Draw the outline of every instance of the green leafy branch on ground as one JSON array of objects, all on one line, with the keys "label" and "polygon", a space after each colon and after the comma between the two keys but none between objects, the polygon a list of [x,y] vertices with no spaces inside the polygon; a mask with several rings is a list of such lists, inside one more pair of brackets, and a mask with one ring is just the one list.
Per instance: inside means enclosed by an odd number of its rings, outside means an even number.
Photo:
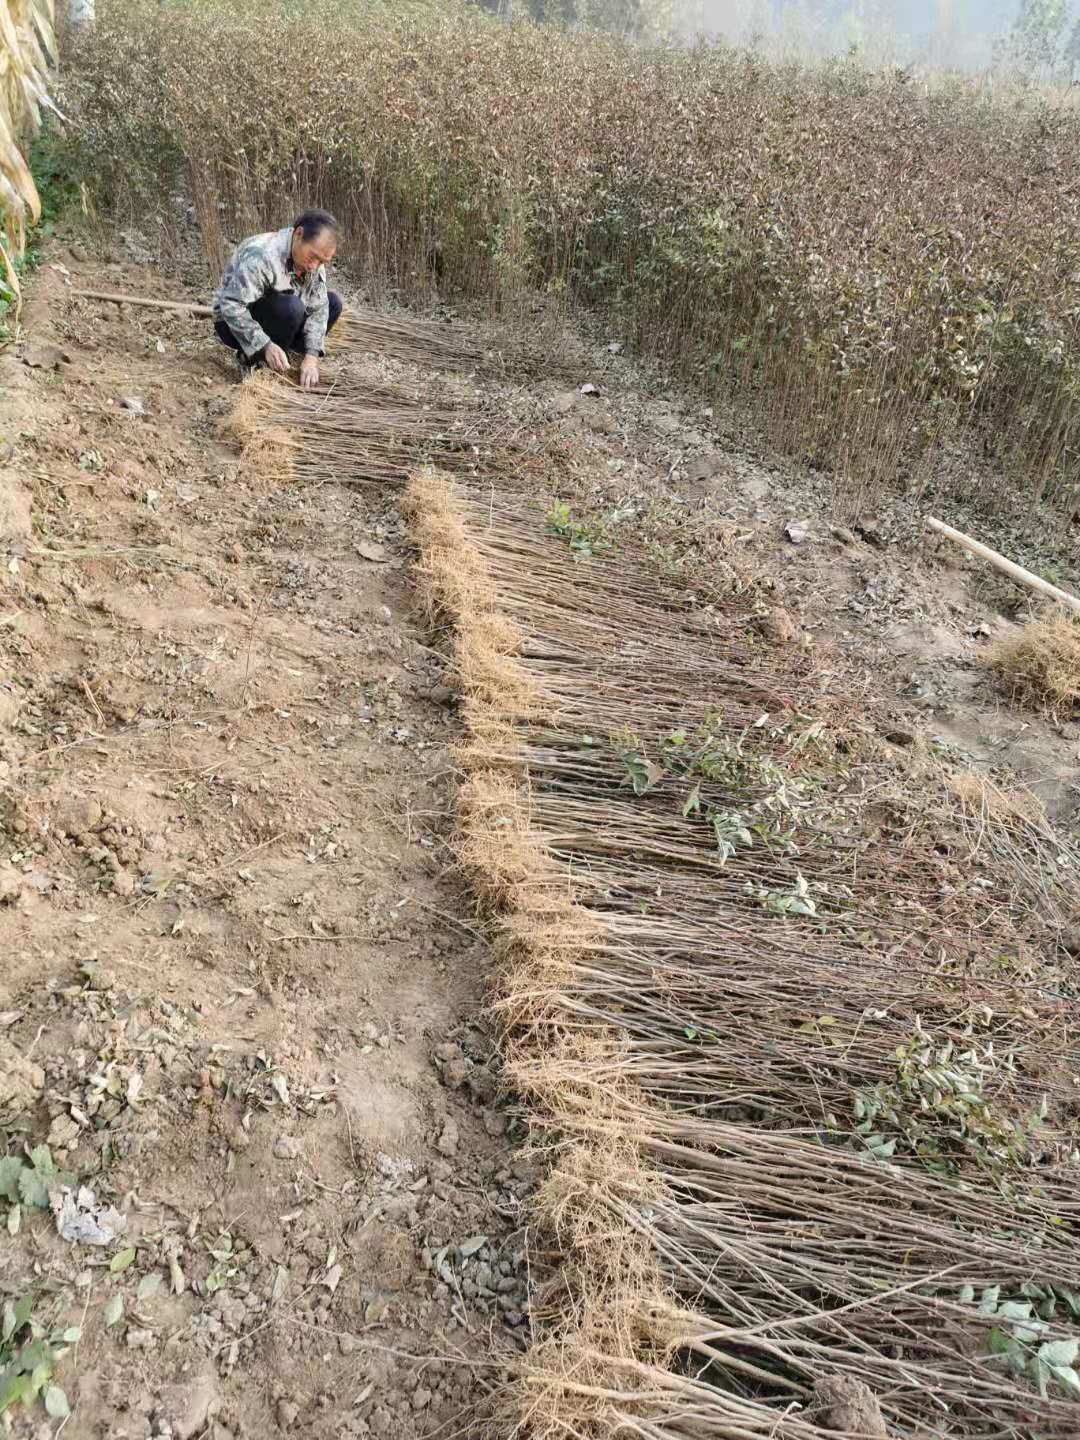
[{"label": "green leafy branch on ground", "polygon": [[[1073,1320],[1080,1318],[1080,1299],[1065,1287],[1026,1283],[1020,1287],[1019,1297],[1003,1297],[1000,1284],[982,1289],[978,1307],[978,1314],[994,1318],[998,1322],[989,1330],[988,1347],[991,1355],[1000,1359],[1010,1372],[1019,1377],[1025,1376],[1037,1385],[1042,1396],[1046,1398],[1051,1384],[1073,1397],[1080,1397],[1080,1376],[1075,1368],[1080,1349],[1080,1339],[1074,1336],[1054,1339],[1049,1337],[1050,1322],[1057,1319],[1059,1308],[1063,1306]],[[975,1286],[968,1284],[961,1289],[960,1302],[971,1304],[975,1303]]]},{"label": "green leafy branch on ground", "polygon": [[0,1158],[0,1198],[8,1201],[7,1227],[10,1234],[15,1235],[19,1230],[24,1209],[48,1210],[50,1190],[59,1186],[75,1184],[75,1177],[68,1172],[57,1170],[48,1146],[43,1144],[28,1152],[26,1156],[11,1155]]},{"label": "green leafy branch on ground", "polygon": [[951,1039],[941,1042],[926,1032],[918,1018],[911,1036],[895,1048],[895,1077],[854,1093],[855,1130],[868,1150],[878,1159],[886,1160],[899,1153],[914,1156],[932,1173],[955,1174],[964,1158],[973,1161],[981,1168],[1001,1175],[1024,1164],[1030,1155],[1032,1138],[1048,1113],[1045,1098],[1036,1112],[1023,1119],[1012,1118],[990,1094],[991,1087],[1013,1079],[1017,1070],[1011,1052],[996,1052],[992,1042],[972,1041],[963,1049]]},{"label": "green leafy branch on ground", "polygon": [[65,1391],[51,1380],[57,1367],[68,1351],[68,1347],[78,1342],[81,1337],[80,1327],[70,1327],[54,1333],[35,1315],[32,1295],[26,1294],[18,1300],[5,1302],[0,1330],[0,1418],[20,1403],[29,1407],[41,1396],[47,1413],[54,1419],[65,1419],[71,1411]]},{"label": "green leafy branch on ground", "polygon": [[[692,733],[680,728],[669,732],[660,742],[658,762],[650,759],[642,739],[627,729],[614,736],[611,743],[635,795],[645,795],[667,777],[690,783],[680,805],[683,818],[701,817],[711,826],[722,861],[734,856],[739,849],[761,844],[775,854],[796,854],[795,832],[813,802],[811,782],[793,776],[770,756],[758,753],[747,745],[748,732],[736,738],[719,733],[719,718],[713,717]],[[720,804],[703,797],[702,786],[721,787],[734,803]]]},{"label": "green leafy branch on ground", "polygon": [[610,510],[601,515],[590,518],[574,512],[568,501],[556,498],[545,513],[545,520],[549,531],[567,542],[575,560],[591,557],[609,550],[614,543],[612,532],[630,513],[625,509]]}]

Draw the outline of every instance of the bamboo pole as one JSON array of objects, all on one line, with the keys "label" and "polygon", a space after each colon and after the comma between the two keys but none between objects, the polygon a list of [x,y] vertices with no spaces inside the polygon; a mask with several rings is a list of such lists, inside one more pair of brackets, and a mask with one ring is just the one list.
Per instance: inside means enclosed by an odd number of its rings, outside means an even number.
[{"label": "bamboo pole", "polygon": [[151,308],[185,311],[193,314],[207,317],[212,315],[212,307],[190,302],[164,300],[121,293],[106,292],[78,289],[73,289],[71,293],[78,297]]},{"label": "bamboo pole", "polygon": [[1080,613],[1080,599],[1021,567],[987,546],[933,517],[927,517],[927,524],[932,529],[983,559],[995,568],[1020,584],[1032,590],[1067,606],[1075,612]]}]

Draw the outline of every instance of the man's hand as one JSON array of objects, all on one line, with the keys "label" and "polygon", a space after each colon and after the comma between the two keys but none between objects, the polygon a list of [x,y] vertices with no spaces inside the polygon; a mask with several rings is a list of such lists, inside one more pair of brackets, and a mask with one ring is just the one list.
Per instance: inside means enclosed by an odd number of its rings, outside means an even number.
[{"label": "man's hand", "polygon": [[305,390],[311,390],[318,386],[320,378],[318,359],[315,355],[308,354],[303,357],[300,369],[300,387]]},{"label": "man's hand", "polygon": [[282,348],[271,342],[267,346],[264,352],[264,359],[269,368],[278,373],[285,374],[290,368],[287,354]]}]

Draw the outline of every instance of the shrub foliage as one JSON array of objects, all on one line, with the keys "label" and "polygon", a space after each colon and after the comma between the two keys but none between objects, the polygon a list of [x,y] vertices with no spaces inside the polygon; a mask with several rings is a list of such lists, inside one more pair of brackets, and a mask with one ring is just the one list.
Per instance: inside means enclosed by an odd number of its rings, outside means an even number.
[{"label": "shrub foliage", "polygon": [[502,304],[532,286],[608,307],[625,335],[707,389],[733,386],[758,403],[776,441],[796,453],[834,464],[860,487],[893,478],[899,462],[976,425],[1040,499],[1074,507],[1080,387],[1080,110],[1028,94],[995,98],[961,83],[932,87],[844,62],[812,69],[770,66],[752,55],[716,48],[640,47],[606,36],[500,21],[458,2],[384,6],[373,0],[172,0],[101,0],[98,23],[69,58],[67,105],[78,115],[80,159],[102,203],[168,222],[177,191],[191,191],[209,267],[219,266],[228,242],[309,202],[328,205],[343,217],[350,249],[370,277],[416,294],[435,283]]}]

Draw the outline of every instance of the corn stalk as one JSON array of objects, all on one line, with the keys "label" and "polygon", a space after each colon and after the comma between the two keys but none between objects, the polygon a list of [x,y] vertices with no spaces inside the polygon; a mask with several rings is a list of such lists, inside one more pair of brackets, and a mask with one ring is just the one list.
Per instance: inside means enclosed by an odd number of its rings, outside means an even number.
[{"label": "corn stalk", "polygon": [[4,270],[0,283],[17,305],[21,293],[15,262],[24,252],[27,221],[34,224],[40,217],[40,199],[22,149],[26,136],[35,134],[40,125],[42,107],[48,107],[47,70],[56,55],[53,0],[0,0],[0,221],[0,258]]}]

